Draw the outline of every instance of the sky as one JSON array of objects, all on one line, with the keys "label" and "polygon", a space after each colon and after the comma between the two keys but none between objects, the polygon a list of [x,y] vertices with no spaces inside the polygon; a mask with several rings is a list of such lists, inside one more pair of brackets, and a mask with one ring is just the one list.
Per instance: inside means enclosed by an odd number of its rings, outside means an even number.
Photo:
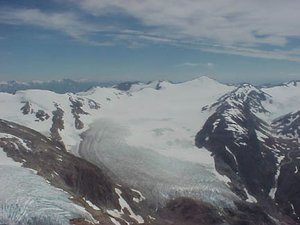
[{"label": "sky", "polygon": [[25,81],[36,80],[49,80],[66,78],[105,81],[129,81],[169,80],[177,82],[191,79],[205,75],[223,82],[232,83],[246,82],[255,83],[273,83],[300,79],[300,0],[156,0],[0,0],[0,81],[15,80]]}]

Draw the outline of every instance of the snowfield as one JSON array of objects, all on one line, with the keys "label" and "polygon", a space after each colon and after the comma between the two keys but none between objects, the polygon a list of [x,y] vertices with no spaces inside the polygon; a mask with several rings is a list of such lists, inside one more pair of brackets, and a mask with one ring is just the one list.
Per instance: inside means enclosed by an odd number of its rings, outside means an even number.
[{"label": "snowfield", "polygon": [[266,102],[264,106],[267,110],[271,112],[271,118],[274,119],[288,113],[297,111],[299,110],[300,102],[299,94],[300,92],[300,82],[291,82],[286,84],[269,88],[263,88],[262,90],[271,96],[272,96],[272,102],[271,104],[267,102]]}]

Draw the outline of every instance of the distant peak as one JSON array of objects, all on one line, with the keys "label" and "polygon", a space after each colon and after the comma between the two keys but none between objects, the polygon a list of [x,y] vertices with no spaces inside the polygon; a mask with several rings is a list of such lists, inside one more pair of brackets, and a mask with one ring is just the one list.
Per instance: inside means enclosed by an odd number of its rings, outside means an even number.
[{"label": "distant peak", "polygon": [[240,92],[249,93],[253,91],[257,92],[258,93],[262,93],[263,91],[257,87],[253,85],[248,83],[245,83],[240,85],[232,92]]},{"label": "distant peak", "polygon": [[198,84],[204,85],[202,84],[207,85],[205,84],[210,85],[222,84],[216,80],[211,78],[207,76],[199,76],[201,77],[194,78],[194,79],[183,82],[182,83],[182,84],[186,83],[187,84],[193,84],[200,85]]},{"label": "distant peak", "polygon": [[[232,91],[231,96],[235,96],[246,99],[249,95],[254,96],[260,96],[263,98],[265,99],[266,98],[267,94],[265,93],[260,89],[248,83],[243,83],[245,84],[242,84],[234,90]],[[263,97],[261,96],[265,96],[266,97]]]},{"label": "distant peak", "polygon": [[288,82],[284,85],[291,87],[291,86],[295,86],[295,87],[299,85],[300,85],[300,81],[298,80],[293,80]]},{"label": "distant peak", "polygon": [[[218,99],[218,101],[214,103],[210,106],[210,108],[216,107],[220,107],[225,105],[231,107],[239,105],[243,107],[246,102],[250,107],[250,110],[255,113],[258,112],[267,112],[267,111],[263,106],[261,101],[265,101],[271,97],[271,96],[264,92],[258,88],[250,84],[246,83],[244,83],[239,86],[233,90],[227,93]],[[208,107],[204,108],[203,109],[205,111]]]},{"label": "distant peak", "polygon": [[251,84],[247,83],[244,83],[239,86],[241,88],[250,88],[255,87]]},{"label": "distant peak", "polygon": [[125,90],[127,90],[131,92],[135,92],[140,91],[144,89],[153,89],[157,90],[164,89],[170,85],[171,84],[173,84],[169,81],[165,80],[154,80],[146,83],[141,82],[137,82],[129,83],[126,85]]},{"label": "distant peak", "polygon": [[211,78],[207,76],[200,76],[196,78],[191,80],[191,81],[195,81],[208,82],[216,82],[220,83],[214,79]]}]

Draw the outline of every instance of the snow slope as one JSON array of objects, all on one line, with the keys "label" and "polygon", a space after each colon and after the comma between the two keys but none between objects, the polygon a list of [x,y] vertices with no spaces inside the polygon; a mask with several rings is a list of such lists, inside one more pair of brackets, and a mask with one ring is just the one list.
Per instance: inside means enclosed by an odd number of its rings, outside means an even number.
[{"label": "snow slope", "polygon": [[[89,124],[93,122],[96,118],[100,117],[98,109],[95,109],[92,104],[97,104],[102,105],[99,107],[105,107],[121,97],[118,96],[119,91],[112,88],[96,88],[87,92],[76,95],[71,93],[59,94],[50,91],[42,90],[33,90],[19,91],[15,94],[0,93],[0,104],[6,107],[1,107],[0,114],[0,118],[5,119],[20,124],[38,131],[47,136],[50,137],[50,132],[53,122],[53,111],[57,110],[58,107],[63,110],[63,122],[64,129],[58,131],[67,149],[71,151],[75,148],[75,152],[80,142],[79,134],[88,128]],[[75,121],[71,106],[72,103],[70,99],[82,102],[83,106],[82,108],[87,114],[80,115],[80,120],[86,125],[80,130],[75,129]],[[48,114],[50,117],[42,121],[37,118],[36,113],[41,110]],[[28,102],[30,106],[30,111],[28,114],[24,115],[21,108]]]},{"label": "snow slope", "polygon": [[[186,154],[190,150],[193,152],[198,150],[194,146],[194,139],[195,135],[202,126],[211,112],[202,112],[202,107],[210,103],[234,88],[227,86],[205,77],[202,77],[191,81],[179,84],[173,84],[166,82],[160,83],[162,89],[158,90],[151,88],[143,88],[142,91],[132,92],[130,97],[124,99],[111,107],[107,107],[103,109],[103,113],[101,118],[107,118],[115,123],[118,123],[127,128],[130,135],[126,138],[126,142],[130,145],[140,147],[152,148],[160,153],[181,158],[186,157],[187,159],[194,160],[190,154]],[[182,154],[183,148],[188,151]]]},{"label": "snow slope", "polygon": [[269,88],[263,88],[262,90],[271,96],[272,96],[272,103],[270,104],[265,104],[264,106],[267,110],[271,112],[271,118],[273,119],[292,112],[298,111],[300,107],[300,82],[291,82],[286,84]]}]

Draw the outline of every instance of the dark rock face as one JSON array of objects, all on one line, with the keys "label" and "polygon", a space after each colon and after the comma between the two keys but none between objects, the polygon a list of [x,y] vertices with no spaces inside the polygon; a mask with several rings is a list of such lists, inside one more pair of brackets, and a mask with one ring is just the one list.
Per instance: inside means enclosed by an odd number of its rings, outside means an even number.
[{"label": "dark rock face", "polygon": [[26,101],[24,106],[20,109],[24,115],[26,115],[30,113],[31,113],[31,107],[29,102],[27,101]]},{"label": "dark rock face", "polygon": [[34,120],[37,122],[46,120],[50,118],[50,116],[42,110],[38,110],[36,113],[32,108],[30,102],[26,101],[27,102],[22,102],[26,104],[20,109],[24,115],[33,114],[35,114],[35,117],[38,119]]},{"label": "dark rock face", "polygon": [[90,222],[85,220],[86,219],[80,218],[73,218],[75,219],[71,219],[70,222],[71,225],[94,225],[94,224]]},{"label": "dark rock face", "polygon": [[50,116],[42,110],[38,110],[36,113],[36,118],[41,121],[43,121],[49,119]]},{"label": "dark rock face", "polygon": [[88,99],[88,102],[90,109],[100,109],[101,108],[100,104],[95,101],[91,99]]},{"label": "dark rock face", "polygon": [[261,106],[261,101],[267,99],[264,94],[254,89],[249,91],[247,86],[246,88],[242,87],[233,92],[229,95],[224,97],[216,105],[216,112],[207,120],[202,129],[196,136],[196,145],[199,147],[205,147],[215,155],[216,167],[220,173],[228,176],[233,182],[234,188],[239,190],[237,194],[242,197],[247,195],[242,194],[242,186],[246,187],[250,193],[254,193],[258,196],[269,193],[274,182],[274,178],[276,171],[276,159],[271,151],[259,142],[256,131],[267,133],[267,125],[257,117],[253,112],[263,112],[266,110]]},{"label": "dark rock face", "polygon": [[[165,207],[159,210],[158,213],[160,217],[158,222],[153,224],[166,225],[170,224],[179,225],[219,225],[223,224],[234,225],[255,225],[259,224],[270,225],[276,225],[276,222],[265,212],[263,208],[257,205],[247,203],[243,202],[235,202],[236,208],[234,209],[225,208],[222,213],[217,209],[210,205],[202,202],[187,198],[175,198],[177,199],[170,200]],[[283,220],[281,220],[282,224],[296,224],[287,218],[283,218]]]},{"label": "dark rock face", "polygon": [[114,88],[115,88],[122,91],[129,91],[132,86],[132,85],[140,83],[137,81],[133,81],[135,82],[126,82],[120,83],[114,86]]},{"label": "dark rock face", "polygon": [[300,165],[300,144],[299,140],[300,134],[300,111],[294,113],[290,113],[279,118],[274,120],[272,123],[272,125],[277,134],[282,138],[285,150],[284,152],[285,158],[281,161],[280,166],[280,174],[278,178],[277,187],[277,191],[275,197],[275,201],[281,206],[285,213],[296,219],[300,217],[300,171],[299,173]]},{"label": "dark rock face", "polygon": [[74,99],[70,97],[69,99],[71,103],[72,113],[75,119],[75,128],[79,130],[82,129],[83,129],[84,125],[82,121],[80,119],[80,115],[85,115],[89,114],[82,109],[83,105],[84,104],[80,101],[84,101],[81,99]]},{"label": "dark rock face", "polygon": [[[236,202],[236,205],[237,209],[233,211],[232,209],[225,209],[225,220],[231,225],[255,225],[259,224],[270,225],[275,225],[276,223],[266,212],[265,213],[263,208],[257,205],[249,204],[247,204],[243,202]],[[281,224],[289,224],[286,222],[282,221],[280,222],[285,222]],[[291,221],[292,223],[290,224],[296,224]]]},{"label": "dark rock face", "polygon": [[[299,189],[299,176],[293,172],[295,171],[296,160],[290,160],[297,158],[299,150],[299,145],[298,140],[287,140],[281,136],[288,134],[298,135],[298,116],[292,115],[288,118],[282,118],[279,120],[275,120],[273,124],[268,124],[256,116],[256,113],[269,113],[263,108],[262,101],[269,101],[268,96],[261,91],[248,85],[244,85],[219,99],[219,101],[210,107],[207,106],[201,110],[215,109],[215,111],[208,119],[196,136],[195,142],[198,147],[205,147],[214,154],[216,168],[219,173],[225,175],[231,179],[231,187],[234,192],[244,200],[247,196],[245,191],[245,187],[251,195],[255,196],[259,204],[263,205],[265,210],[269,213],[280,211],[294,218],[300,215],[299,208],[299,200],[300,202]],[[275,197],[275,201],[270,200],[269,194],[275,186],[277,190]],[[278,182],[276,176],[278,169],[280,172]],[[284,157],[280,164],[279,157]],[[275,206],[275,202],[280,206]]]},{"label": "dark rock face", "polygon": [[160,209],[159,214],[164,221],[165,224],[188,225],[194,225],[198,224],[205,225],[210,225],[219,224],[222,222],[222,218],[219,215],[216,209],[209,205],[205,203],[191,199],[187,198],[178,198],[168,202],[166,206],[162,209]]},{"label": "dark rock face", "polygon": [[[275,200],[280,206],[284,212],[286,214],[299,221],[300,209],[300,176],[296,168],[300,168],[300,159],[295,159],[292,155],[292,161],[289,163],[283,165],[280,170],[280,175],[278,179],[277,189],[278,187],[278,189],[276,193]],[[298,157],[300,156],[300,152],[299,151],[294,155]]]},{"label": "dark rock face", "polygon": [[58,105],[54,105],[56,106],[56,110],[51,113],[53,114],[52,121],[52,125],[50,129],[51,135],[52,140],[55,142],[61,144],[59,145],[63,145],[61,135],[60,137],[59,131],[60,129],[60,131],[64,129],[64,122],[63,118],[64,112]]},{"label": "dark rock face", "polygon": [[155,88],[156,90],[160,90],[162,87],[161,86],[161,82],[158,82]]}]

